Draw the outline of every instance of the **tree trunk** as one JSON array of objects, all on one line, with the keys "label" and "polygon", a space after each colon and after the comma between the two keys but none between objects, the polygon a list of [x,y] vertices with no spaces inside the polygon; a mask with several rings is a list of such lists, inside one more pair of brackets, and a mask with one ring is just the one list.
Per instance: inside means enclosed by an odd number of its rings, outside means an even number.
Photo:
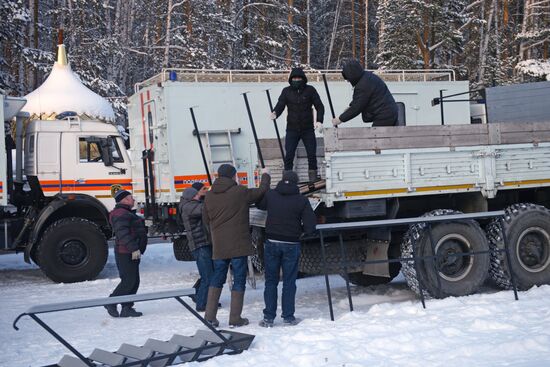
[{"label": "tree trunk", "polygon": [[310,20],[311,22],[310,13],[310,0],[306,0],[307,2],[307,7],[306,5],[307,11],[307,64],[310,68],[311,66],[311,35]]},{"label": "tree trunk", "polygon": [[[166,17],[165,32],[164,46],[164,50],[163,67],[168,69],[169,63],[170,50],[171,38],[171,20],[172,14],[173,0],[168,0],[168,5]],[[187,29],[189,29],[190,22],[188,17]],[[189,5],[189,2],[185,3]],[[188,32],[189,36],[191,34]],[[189,15],[189,13],[186,14]]]},{"label": "tree trunk", "polygon": [[352,55],[353,59],[356,59],[356,49],[355,30],[355,0],[351,0],[351,35],[352,51]]},{"label": "tree trunk", "polygon": [[485,63],[488,50],[488,45],[491,34],[491,26],[493,22],[493,19],[495,7],[495,1],[497,0],[492,0],[490,7],[488,19],[487,24],[487,28],[484,39],[481,41],[482,45],[480,53],[481,58],[480,59],[480,67],[478,77],[478,81],[480,84],[483,80],[485,69]]},{"label": "tree trunk", "polygon": [[[287,44],[286,63],[289,68],[290,67],[292,62],[292,38],[290,32],[287,36]],[[293,9],[294,0],[288,0],[288,24],[290,27],[293,23]]]},{"label": "tree trunk", "polygon": [[368,1],[364,0],[360,0],[359,24],[360,30],[359,34],[360,50],[359,49],[360,56],[360,61],[364,68],[367,68],[366,64],[365,45],[365,34],[367,30],[367,27],[365,27],[365,17],[368,13],[368,11],[363,11],[364,7]]}]

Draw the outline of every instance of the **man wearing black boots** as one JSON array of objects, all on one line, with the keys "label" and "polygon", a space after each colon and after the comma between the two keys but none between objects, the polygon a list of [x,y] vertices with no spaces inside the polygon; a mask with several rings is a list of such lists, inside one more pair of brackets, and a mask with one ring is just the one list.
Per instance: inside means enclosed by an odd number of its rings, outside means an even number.
[{"label": "man wearing black boots", "polygon": [[[147,233],[143,219],[136,215],[133,209],[135,202],[130,192],[123,190],[119,190],[114,194],[114,198],[117,204],[110,214],[110,221],[115,237],[115,259],[121,281],[115,289],[110,295],[110,297],[136,294],[140,283],[139,271],[140,257],[145,251],[147,243]],[[133,307],[133,303],[124,303],[119,314],[116,304],[105,306],[110,316],[115,317],[137,317],[142,316],[142,312],[137,312]]]}]

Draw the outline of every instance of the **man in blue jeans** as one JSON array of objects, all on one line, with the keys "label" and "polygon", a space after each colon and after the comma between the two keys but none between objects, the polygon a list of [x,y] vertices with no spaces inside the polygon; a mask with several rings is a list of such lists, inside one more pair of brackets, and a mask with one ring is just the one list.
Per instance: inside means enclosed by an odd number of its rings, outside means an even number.
[{"label": "man in blue jeans", "polygon": [[205,315],[205,319],[215,327],[219,326],[219,322],[216,318],[219,299],[226,279],[229,263],[233,268],[233,284],[231,290],[231,296],[229,322],[230,327],[237,327],[247,325],[248,319],[241,317],[245,291],[247,267],[247,256],[252,255],[254,251],[251,243],[249,217],[249,206],[260,201],[268,190],[270,186],[270,177],[266,169],[262,170],[261,182],[259,188],[248,188],[238,184],[237,171],[232,165],[222,164],[218,169],[218,176],[211,189],[206,195],[203,210],[203,221],[209,226],[212,236],[214,271],[209,288]]},{"label": "man in blue jeans", "polygon": [[185,229],[189,248],[196,262],[200,277],[200,283],[196,291],[195,299],[196,303],[196,310],[202,312],[206,310],[207,297],[209,284],[213,272],[212,251],[212,247],[208,235],[208,231],[203,222],[202,215],[203,202],[201,200],[201,194],[193,186],[183,191],[178,207],[180,217]]},{"label": "man in blue jeans", "polygon": [[[299,142],[301,139],[305,147],[308,159],[308,173],[309,181],[313,182],[317,180],[317,172],[316,139],[314,129],[321,129],[324,115],[324,106],[315,88],[307,84],[307,78],[302,68],[293,68],[288,79],[290,86],[284,88],[270,117],[272,119],[277,118],[287,107],[287,122],[285,142],[284,170],[292,170],[295,153]],[[313,110],[313,106],[316,110],[316,118],[314,121]]]},{"label": "man in blue jeans", "polygon": [[280,271],[282,270],[283,281],[282,298],[282,315],[284,325],[296,325],[299,321],[294,317],[295,309],[296,281],[298,270],[298,262],[300,254],[300,238],[302,233],[311,234],[315,231],[316,219],[308,199],[301,195],[298,186],[298,175],[292,171],[284,171],[282,180],[278,184],[275,189],[269,190],[257,207],[263,210],[267,210],[266,235],[266,240],[264,244],[264,257],[265,279],[263,320],[258,325],[265,327],[273,327],[277,306],[277,290]]}]

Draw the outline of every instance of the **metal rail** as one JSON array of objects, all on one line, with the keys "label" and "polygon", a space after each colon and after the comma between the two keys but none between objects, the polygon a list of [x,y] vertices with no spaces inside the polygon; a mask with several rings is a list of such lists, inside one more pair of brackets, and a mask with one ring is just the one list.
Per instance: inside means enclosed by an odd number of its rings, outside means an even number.
[{"label": "metal rail", "polygon": [[[493,218],[500,217],[502,221],[505,211],[501,210],[475,213],[458,214],[424,217],[393,219],[344,223],[322,224],[315,226],[319,232],[321,252],[323,263],[323,272],[325,280],[330,317],[334,322],[334,313],[329,279],[328,275],[330,270],[334,270],[346,273],[347,268],[359,265],[372,264],[404,262],[412,262],[417,274],[419,274],[417,266],[418,261],[434,260],[434,269],[437,276],[437,296],[441,297],[441,280],[439,274],[438,264],[435,260],[439,258],[435,253],[435,246],[432,234],[432,224],[436,223],[469,220]],[[432,251],[432,256],[418,256],[415,252],[415,239],[412,237],[412,257],[381,260],[353,261],[345,261],[345,247],[342,238],[342,232],[348,230],[371,228],[388,228],[412,225],[422,223],[427,224],[427,229]],[[325,238],[327,233],[335,233],[338,235],[341,255],[341,260],[339,264],[335,266],[329,267],[326,261],[325,245]],[[504,249],[494,250],[505,254],[505,255],[510,274],[515,300],[518,300],[518,295],[514,272],[511,266],[508,242],[504,232],[503,237]],[[475,251],[463,253],[458,253],[454,255],[458,257],[482,255],[491,253],[491,250],[487,251]],[[346,287],[350,311],[353,311],[353,306],[348,276],[345,275]],[[424,293],[421,282],[419,282],[419,290],[422,306],[426,308]]]}]

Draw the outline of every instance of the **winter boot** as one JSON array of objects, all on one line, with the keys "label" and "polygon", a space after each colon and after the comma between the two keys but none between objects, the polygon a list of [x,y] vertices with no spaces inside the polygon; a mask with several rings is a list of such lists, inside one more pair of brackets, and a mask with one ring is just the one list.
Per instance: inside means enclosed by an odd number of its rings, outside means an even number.
[{"label": "winter boot", "polygon": [[317,174],[317,170],[308,170],[308,178],[310,183],[316,182],[319,178]]},{"label": "winter boot", "polygon": [[141,312],[136,311],[135,309],[129,306],[123,306],[120,313],[120,317],[139,317],[143,315],[143,313]]},{"label": "winter boot", "polygon": [[218,309],[219,299],[223,288],[209,287],[208,294],[207,303],[205,313],[205,318],[212,326],[217,327],[219,326],[219,322],[216,318],[217,313]]},{"label": "winter boot", "polygon": [[116,304],[112,304],[110,305],[105,305],[104,307],[107,311],[110,316],[113,317],[119,317],[119,313],[117,309],[117,305]]},{"label": "winter boot", "polygon": [[249,321],[247,318],[242,318],[241,315],[243,307],[244,297],[244,291],[231,291],[231,298],[230,311],[229,326],[232,327],[238,327],[248,325]]}]

